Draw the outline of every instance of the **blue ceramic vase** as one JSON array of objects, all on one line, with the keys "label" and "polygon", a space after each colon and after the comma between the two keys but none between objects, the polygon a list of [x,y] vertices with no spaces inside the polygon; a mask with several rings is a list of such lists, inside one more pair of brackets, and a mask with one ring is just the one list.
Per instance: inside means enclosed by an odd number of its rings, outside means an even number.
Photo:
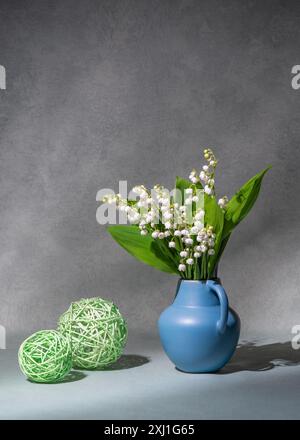
[{"label": "blue ceramic vase", "polygon": [[205,281],[183,280],[179,281],[176,295],[173,303],[160,316],[158,324],[161,341],[166,354],[179,370],[190,373],[203,373],[214,372],[220,369],[229,361],[235,350],[238,342],[240,330],[240,320],[237,314],[229,307],[227,295],[218,278]]}]

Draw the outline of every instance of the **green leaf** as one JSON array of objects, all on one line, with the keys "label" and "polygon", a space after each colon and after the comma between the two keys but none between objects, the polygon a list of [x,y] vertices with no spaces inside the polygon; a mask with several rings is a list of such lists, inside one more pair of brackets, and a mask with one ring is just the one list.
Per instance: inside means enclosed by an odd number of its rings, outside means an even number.
[{"label": "green leaf", "polygon": [[182,178],[179,176],[177,176],[176,179],[176,185],[175,185],[177,189],[180,189],[183,194],[185,190],[191,186],[191,182],[189,180]]},{"label": "green leaf", "polygon": [[191,186],[189,181],[178,176],[176,178],[175,190],[180,190],[180,194],[178,194],[178,191],[176,191],[174,199],[174,203],[178,203],[181,205],[183,204],[184,200],[184,191]]},{"label": "green leaf", "polygon": [[177,273],[177,267],[174,271],[174,266],[169,266],[167,261],[160,259],[157,254],[154,253],[151,247],[153,242],[156,241],[149,236],[141,236],[140,232],[138,227],[133,225],[114,225],[107,228],[108,231],[116,242],[121,246],[129,253],[137,259],[142,262],[149,265],[154,267],[162,271],[170,273]]},{"label": "green leaf", "polygon": [[226,209],[225,216],[224,228],[223,233],[223,239],[245,218],[250,211],[254,204],[258,196],[263,178],[266,173],[271,167],[268,167],[259,173],[254,176],[240,188],[240,189],[232,198],[229,202]]},{"label": "green leaf", "polygon": [[214,257],[215,257],[214,266],[214,268],[216,264],[218,264],[226,246],[231,234],[228,234],[224,239],[222,235],[222,237],[221,242],[219,247],[218,252]]},{"label": "green leaf", "polygon": [[210,277],[213,272],[216,263],[218,259],[218,255],[222,240],[222,234],[224,222],[224,214],[222,210],[218,205],[216,200],[214,196],[210,196],[205,193],[204,195],[205,223],[206,226],[213,226],[215,235],[216,234],[215,244],[214,251],[215,249],[215,254],[209,257],[208,268],[208,273]]},{"label": "green leaf", "polygon": [[153,240],[152,244],[151,245],[151,249],[156,256],[161,260],[165,262],[172,269],[174,273],[179,273],[178,269],[179,261],[178,251],[174,251],[171,249],[169,249],[165,241],[163,240]]},{"label": "green leaf", "polygon": [[195,187],[200,190],[204,189],[203,188],[202,184],[199,182],[196,184],[192,184],[189,180],[182,178],[179,176],[177,176],[176,179],[175,188],[180,190],[181,192],[181,200],[179,200],[175,198],[174,202],[178,202],[178,203],[182,204],[184,200],[184,194],[185,190],[194,186]]},{"label": "green leaf", "polygon": [[214,196],[210,196],[205,193],[204,195],[204,199],[205,221],[205,225],[210,225],[214,227],[214,232],[218,235],[221,231],[222,233],[224,218],[224,214],[222,210],[217,203],[216,199]]},{"label": "green leaf", "polygon": [[176,179],[176,185],[175,183],[176,188],[181,190],[183,192],[188,188],[192,187],[193,186],[197,188],[198,189],[203,189],[203,187],[201,183],[199,182],[195,184],[194,184],[188,180],[183,178],[179,176],[177,176]]}]

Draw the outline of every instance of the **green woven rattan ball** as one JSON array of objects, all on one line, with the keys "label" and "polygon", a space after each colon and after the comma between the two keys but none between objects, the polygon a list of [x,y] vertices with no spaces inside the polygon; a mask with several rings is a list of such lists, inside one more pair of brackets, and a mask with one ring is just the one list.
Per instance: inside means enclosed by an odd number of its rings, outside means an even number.
[{"label": "green woven rattan ball", "polygon": [[22,371],[31,381],[45,383],[52,383],[60,381],[70,370],[72,366],[72,361],[71,348],[69,340],[55,330],[41,330],[28,337],[21,345],[19,349],[18,356],[19,364]]},{"label": "green woven rattan ball", "polygon": [[75,368],[88,369],[100,369],[115,362],[121,355],[127,339],[127,326],[125,321],[117,308],[112,302],[96,297],[97,298],[82,299],[71,304],[70,308],[59,318],[58,328],[61,333],[70,337],[71,343],[73,365]]}]

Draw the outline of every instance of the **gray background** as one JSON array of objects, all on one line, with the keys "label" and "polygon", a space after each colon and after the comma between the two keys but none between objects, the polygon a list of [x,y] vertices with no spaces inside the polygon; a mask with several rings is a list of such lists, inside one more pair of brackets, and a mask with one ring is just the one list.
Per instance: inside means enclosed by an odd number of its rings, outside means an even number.
[{"label": "gray background", "polygon": [[22,1],[2,0],[0,7],[0,63],[7,69],[7,91],[0,91],[0,323],[7,328],[8,337],[54,326],[58,317],[72,301],[81,297],[98,295],[114,300],[128,320],[129,327],[143,332],[154,331],[159,313],[173,300],[177,277],[161,273],[136,261],[118,246],[96,221],[96,192],[103,187],[118,189],[118,180],[128,180],[129,186],[144,182],[148,187],[159,182],[171,188],[176,174],[187,176],[194,166],[201,166],[203,147],[213,146],[220,161],[217,180],[220,195],[231,195],[251,176],[270,163],[274,167],[267,176],[257,206],[231,238],[220,267],[220,275],[234,307],[242,319],[243,337],[281,334],[288,341],[292,325],[300,323],[299,286],[299,182],[300,92],[291,88],[291,67],[300,62],[300,3],[296,1],[260,0],[137,1],[91,0]]}]

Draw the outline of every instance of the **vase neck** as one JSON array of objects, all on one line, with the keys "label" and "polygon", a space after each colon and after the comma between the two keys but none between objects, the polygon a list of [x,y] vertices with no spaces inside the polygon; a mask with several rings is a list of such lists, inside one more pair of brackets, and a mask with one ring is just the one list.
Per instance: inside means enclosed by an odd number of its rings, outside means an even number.
[{"label": "vase neck", "polygon": [[189,306],[193,307],[200,306],[211,306],[219,304],[219,301],[215,293],[211,287],[211,283],[215,283],[220,284],[220,280],[216,278],[216,279],[204,281],[196,280],[179,280],[176,295],[173,304],[180,306]]}]

